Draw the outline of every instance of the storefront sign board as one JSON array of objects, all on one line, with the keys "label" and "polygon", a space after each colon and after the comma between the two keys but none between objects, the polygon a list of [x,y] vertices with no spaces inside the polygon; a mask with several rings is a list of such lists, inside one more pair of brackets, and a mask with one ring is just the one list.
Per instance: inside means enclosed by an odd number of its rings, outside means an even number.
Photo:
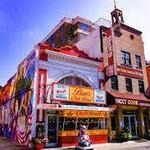
[{"label": "storefront sign board", "polygon": [[116,98],[115,103],[116,101],[116,104],[126,105],[137,106],[146,107],[150,107],[150,102],[146,102],[141,100],[127,99],[120,98]]},{"label": "storefront sign board", "polygon": [[[108,134],[108,130],[107,129],[103,129],[97,130],[99,129],[95,130],[88,130],[88,135],[107,135]],[[61,131],[59,132],[59,136],[77,136],[79,131],[77,130],[73,130],[75,131]]]},{"label": "storefront sign board", "polygon": [[95,117],[93,118],[97,117],[100,118],[98,117],[103,117],[108,118],[109,116],[109,112],[97,111],[92,111],[94,110],[90,111],[80,110],[81,111],[77,110],[64,110],[63,116],[66,117],[81,117],[79,118],[88,117]]},{"label": "storefront sign board", "polygon": [[94,92],[94,96],[95,96],[94,98],[95,102],[94,100],[95,103],[106,104],[106,94],[104,90],[95,90]]},{"label": "storefront sign board", "polygon": [[53,93],[54,91],[53,98],[56,100],[69,100],[69,86],[68,85],[58,84],[54,84],[54,89]]},{"label": "storefront sign board", "polygon": [[91,106],[86,106],[72,105],[68,105],[54,104],[38,104],[37,107],[37,109],[51,110],[55,109],[53,110],[80,110],[95,111],[104,111],[109,112],[113,110],[113,109],[106,107]]},{"label": "storefront sign board", "polygon": [[98,89],[94,89],[87,87],[76,86],[70,85],[72,86],[60,84],[54,84],[53,91],[53,98],[51,99],[55,100],[59,100],[75,102],[82,103],[91,103],[106,104],[106,92],[103,90]]},{"label": "storefront sign board", "polygon": [[93,89],[89,88],[87,88],[76,86],[78,87],[74,86],[70,86],[70,95],[69,93],[70,97],[69,100],[72,101],[78,102],[89,103],[93,103],[94,101],[93,96],[94,98],[94,93]]},{"label": "storefront sign board", "polygon": [[141,70],[133,69],[128,67],[122,66],[117,66],[117,71],[118,75],[122,75],[130,77],[143,79],[143,71]]}]

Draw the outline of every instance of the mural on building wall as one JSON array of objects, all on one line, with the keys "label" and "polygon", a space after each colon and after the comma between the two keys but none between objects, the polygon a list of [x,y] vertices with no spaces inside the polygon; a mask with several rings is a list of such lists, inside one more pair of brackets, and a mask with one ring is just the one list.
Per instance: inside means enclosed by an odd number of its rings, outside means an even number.
[{"label": "mural on building wall", "polygon": [[23,144],[27,145],[29,141],[31,134],[32,116],[32,112],[33,92],[34,83],[35,65],[35,51],[34,51],[18,66],[18,70],[17,72],[7,83],[4,88],[1,92],[1,100],[2,104],[1,111],[1,119],[2,117],[1,125],[0,134],[8,137],[12,139],[13,140],[17,141],[21,144]]}]

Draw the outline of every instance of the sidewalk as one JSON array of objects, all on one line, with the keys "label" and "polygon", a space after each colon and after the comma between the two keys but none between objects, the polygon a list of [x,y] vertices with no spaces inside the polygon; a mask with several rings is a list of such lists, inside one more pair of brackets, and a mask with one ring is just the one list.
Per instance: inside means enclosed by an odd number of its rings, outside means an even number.
[{"label": "sidewalk", "polygon": [[20,145],[11,141],[5,137],[1,137],[0,135],[0,150],[25,150],[28,148],[24,147],[26,146]]},{"label": "sidewalk", "polygon": [[[144,139],[143,140],[139,140],[131,141],[120,143],[111,143],[99,144],[95,144],[93,145],[94,149],[95,150],[150,150],[150,141],[148,141]],[[75,148],[73,147],[67,147],[65,148],[48,148],[44,150],[75,150]]]},{"label": "sidewalk", "polygon": [[[93,145],[94,149],[95,150],[150,150],[150,141],[145,140],[143,139],[144,140],[139,140],[131,141],[120,143],[109,143],[99,144],[95,144]],[[20,145],[16,143],[12,142],[8,139],[7,139],[4,137],[0,137],[0,150],[26,150],[25,146]],[[73,147],[67,147],[63,148],[45,148],[45,150],[75,150],[75,148]]]}]

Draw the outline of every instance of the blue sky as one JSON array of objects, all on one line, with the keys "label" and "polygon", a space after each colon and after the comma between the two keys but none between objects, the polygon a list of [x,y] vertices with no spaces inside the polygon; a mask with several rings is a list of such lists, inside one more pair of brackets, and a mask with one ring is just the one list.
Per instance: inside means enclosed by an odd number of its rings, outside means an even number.
[{"label": "blue sky", "polygon": [[[21,61],[32,49],[34,45],[40,42],[51,30],[64,16],[71,17],[80,16],[85,17],[95,22],[98,18],[103,17],[110,20],[110,13],[113,9],[113,0],[0,0],[0,64],[1,68],[0,71],[0,85],[4,85],[9,78],[16,72],[17,66]],[[150,19],[146,17],[150,14],[150,0],[116,0],[119,8],[123,10],[125,23],[142,31],[143,33],[143,40],[145,44],[145,50],[146,58],[150,60],[150,46],[149,42],[150,24]]]}]

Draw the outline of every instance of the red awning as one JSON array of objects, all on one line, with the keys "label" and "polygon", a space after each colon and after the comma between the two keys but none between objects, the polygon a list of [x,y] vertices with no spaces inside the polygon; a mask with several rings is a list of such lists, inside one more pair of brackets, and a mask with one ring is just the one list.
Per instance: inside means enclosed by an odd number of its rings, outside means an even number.
[{"label": "red awning", "polygon": [[142,101],[150,103],[150,99],[147,98],[143,95],[142,94],[140,95],[135,94],[131,93],[123,93],[115,91],[106,91],[115,98],[127,99],[138,100],[138,101],[142,100]]}]

